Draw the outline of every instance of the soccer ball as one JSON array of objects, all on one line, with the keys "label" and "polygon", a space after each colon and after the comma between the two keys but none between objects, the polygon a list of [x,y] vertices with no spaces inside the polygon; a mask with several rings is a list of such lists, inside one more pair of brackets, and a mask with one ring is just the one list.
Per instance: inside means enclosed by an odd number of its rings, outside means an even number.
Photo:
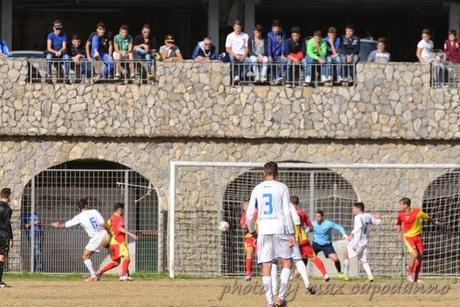
[{"label": "soccer ball", "polygon": [[228,231],[229,227],[229,226],[228,222],[224,221],[221,221],[219,225],[219,230],[223,232],[224,232]]}]

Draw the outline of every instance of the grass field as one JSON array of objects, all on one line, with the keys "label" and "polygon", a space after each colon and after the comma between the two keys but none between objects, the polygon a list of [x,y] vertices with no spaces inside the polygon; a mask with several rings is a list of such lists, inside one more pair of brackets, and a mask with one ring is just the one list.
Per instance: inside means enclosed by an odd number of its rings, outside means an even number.
[{"label": "grass field", "polygon": [[[136,280],[132,282],[120,282],[113,276],[109,276],[98,282],[85,283],[80,275],[69,275],[63,276],[53,275],[7,274],[4,279],[12,288],[0,289],[0,306],[112,306],[249,306],[265,306],[264,298],[261,292],[261,278],[255,278],[250,282],[245,282],[239,279],[202,279],[180,278],[170,280],[164,275],[136,275]],[[370,284],[360,280],[344,282],[332,281],[326,285],[314,279],[318,292],[315,296],[305,293],[303,285],[299,279],[295,280],[289,290],[289,306],[412,306],[460,306],[460,284],[453,280],[425,280],[423,284],[410,284],[402,281],[381,278]]]}]

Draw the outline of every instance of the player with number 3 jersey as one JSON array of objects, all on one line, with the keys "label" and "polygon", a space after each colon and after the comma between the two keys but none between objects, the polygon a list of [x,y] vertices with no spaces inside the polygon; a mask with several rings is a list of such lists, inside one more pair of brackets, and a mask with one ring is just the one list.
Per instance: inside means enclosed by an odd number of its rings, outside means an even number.
[{"label": "player with number 3 jersey", "polygon": [[109,244],[110,237],[104,227],[105,220],[97,210],[89,208],[89,204],[87,199],[81,199],[79,202],[80,213],[70,220],[64,223],[56,222],[52,223],[53,228],[69,228],[77,225],[81,225],[87,233],[90,239],[83,252],[82,259],[84,263],[89,271],[91,276],[84,281],[96,281],[98,279],[91,260],[92,255],[96,252],[99,252],[99,248],[106,246]]},{"label": "player with number 3 jersey", "polygon": [[[262,277],[267,304],[267,306],[275,306],[275,301],[272,294],[272,278],[271,276],[272,264],[277,259],[283,268],[281,272],[279,294],[276,302],[276,306],[281,306],[285,304],[285,297],[291,273],[293,249],[295,243],[294,234],[294,227],[300,227],[300,220],[295,208],[291,205],[289,193],[288,189],[286,185],[276,180],[278,173],[278,165],[274,162],[269,162],[264,165],[264,181],[255,187],[252,191],[246,217],[247,228],[252,235],[257,238],[257,245],[258,263],[262,265]],[[258,213],[257,221],[258,229],[258,234],[254,228],[254,224],[256,208]]]}]

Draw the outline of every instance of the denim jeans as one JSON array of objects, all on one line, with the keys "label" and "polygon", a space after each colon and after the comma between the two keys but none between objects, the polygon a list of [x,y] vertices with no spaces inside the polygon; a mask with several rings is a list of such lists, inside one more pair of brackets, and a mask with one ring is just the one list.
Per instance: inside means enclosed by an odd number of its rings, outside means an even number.
[{"label": "denim jeans", "polygon": [[[346,55],[340,55],[341,61],[343,64],[342,73],[343,73],[342,77],[347,78],[349,77],[353,79],[354,77],[353,75],[354,67],[359,61],[359,56],[357,55],[353,55],[352,63],[347,63],[346,60]],[[350,65],[353,64],[353,67]]]},{"label": "denim jeans", "polygon": [[[302,64],[303,62],[305,76],[312,76],[312,72],[313,64],[319,64],[319,61],[312,58],[308,56],[307,56],[303,59]],[[325,75],[326,73],[326,65],[322,64],[324,65],[320,65],[321,67],[321,76]],[[318,65],[315,65],[315,69],[317,66]]]},{"label": "denim jeans", "polygon": [[53,54],[49,53],[46,55],[47,65],[47,76],[50,77],[52,73],[52,66],[57,63],[58,74],[60,70],[61,61],[63,63],[64,69],[64,77],[68,77],[70,69],[69,57],[67,54],[63,54],[61,57],[57,57]]},{"label": "denim jeans", "polygon": [[270,68],[271,79],[274,80],[275,80],[279,78],[284,77],[286,71],[286,67],[287,61],[286,59],[280,56],[278,57],[274,57],[273,60],[274,64],[270,65],[271,69]]},{"label": "denim jeans", "polygon": [[[104,67],[101,73],[104,78],[110,77],[108,76],[112,74],[113,74],[114,65],[113,58],[106,53],[102,53],[104,54],[100,54],[100,57],[104,63]],[[94,58],[94,54],[92,54],[92,58]]]},{"label": "denim jeans", "polygon": [[248,72],[247,65],[249,64],[249,60],[248,58],[244,59],[246,60],[240,61],[235,60],[233,56],[230,56],[230,58],[232,65],[234,69],[233,74],[234,77],[238,76],[241,81],[245,81],[247,79],[246,74],[247,70]]},{"label": "denim jeans", "polygon": [[72,62],[76,76],[77,79],[79,79],[83,77],[90,77],[91,67],[91,62],[89,62],[86,58],[82,58],[77,62]]},{"label": "denim jeans", "polygon": [[148,74],[152,74],[152,61],[153,57],[151,53],[146,51],[142,48],[135,48],[134,51],[134,58],[143,59],[147,61],[148,61],[147,66],[147,70]]},{"label": "denim jeans", "polygon": [[261,78],[266,79],[267,75],[268,63],[268,58],[267,56],[263,56],[263,60],[262,63],[258,62],[258,57],[256,56],[251,56],[249,59],[252,64],[252,68],[256,78]]},{"label": "denim jeans", "polygon": [[287,59],[284,59],[283,62],[286,63],[282,66],[286,65],[286,80],[287,82],[291,82],[294,81],[296,74],[299,70],[299,73],[301,68],[301,63],[295,63],[291,60]]},{"label": "denim jeans", "polygon": [[[341,61],[340,56],[334,56],[336,57],[331,56],[327,56],[326,58],[326,62],[327,62],[325,75],[329,77],[334,77],[334,75],[336,76],[337,77],[342,75],[342,67],[340,64]],[[334,73],[334,69],[335,70],[335,74]]]}]

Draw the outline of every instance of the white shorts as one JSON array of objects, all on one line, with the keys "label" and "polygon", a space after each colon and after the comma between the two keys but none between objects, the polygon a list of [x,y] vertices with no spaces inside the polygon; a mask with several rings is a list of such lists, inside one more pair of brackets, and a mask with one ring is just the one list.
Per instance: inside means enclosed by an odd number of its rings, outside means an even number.
[{"label": "white shorts", "polygon": [[289,235],[273,234],[270,235],[259,235],[257,240],[257,244],[258,264],[272,262],[281,258],[284,259],[291,259],[293,255],[293,248],[289,244]]},{"label": "white shorts", "polygon": [[367,262],[368,258],[368,249],[367,245],[360,246],[355,249],[349,244],[348,246],[347,244],[348,256],[350,259],[356,257],[357,257],[358,260],[362,262]]},{"label": "white shorts", "polygon": [[302,260],[303,258],[301,254],[301,253],[300,249],[299,244],[296,243],[292,248],[293,252],[292,253],[292,258],[294,261],[298,260]]},{"label": "white shorts", "polygon": [[85,248],[87,250],[95,252],[99,252],[99,248],[100,248],[102,243],[107,236],[108,234],[106,230],[103,230],[91,238]]}]

